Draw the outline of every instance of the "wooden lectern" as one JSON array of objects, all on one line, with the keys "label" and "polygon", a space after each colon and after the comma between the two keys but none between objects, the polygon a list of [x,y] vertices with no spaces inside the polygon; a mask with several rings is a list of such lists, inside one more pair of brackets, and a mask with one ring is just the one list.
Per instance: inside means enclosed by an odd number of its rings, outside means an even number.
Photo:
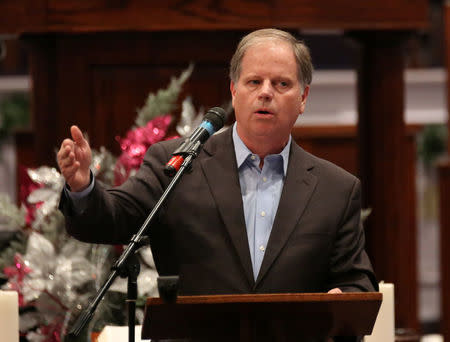
[{"label": "wooden lectern", "polygon": [[255,294],[235,295],[179,296],[174,304],[166,304],[159,298],[147,298],[145,317],[142,330],[142,339],[188,339],[214,341],[303,341],[309,339],[323,339],[334,336],[359,336],[371,334],[382,299],[382,293],[310,294]]}]

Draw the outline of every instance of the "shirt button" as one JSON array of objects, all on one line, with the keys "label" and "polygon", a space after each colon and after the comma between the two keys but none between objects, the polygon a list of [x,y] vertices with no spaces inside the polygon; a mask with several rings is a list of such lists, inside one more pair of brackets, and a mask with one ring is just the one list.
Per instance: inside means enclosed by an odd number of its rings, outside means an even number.
[{"label": "shirt button", "polygon": [[256,159],[256,156],[255,155],[251,155],[251,159],[254,160]]},{"label": "shirt button", "polygon": [[265,217],[266,214],[265,211],[262,211],[261,214],[262,217]]},{"label": "shirt button", "polygon": [[263,181],[266,182],[267,180],[267,178],[265,177],[263,177]]},{"label": "shirt button", "polygon": [[265,251],[265,247],[262,245],[258,248],[262,251]]}]

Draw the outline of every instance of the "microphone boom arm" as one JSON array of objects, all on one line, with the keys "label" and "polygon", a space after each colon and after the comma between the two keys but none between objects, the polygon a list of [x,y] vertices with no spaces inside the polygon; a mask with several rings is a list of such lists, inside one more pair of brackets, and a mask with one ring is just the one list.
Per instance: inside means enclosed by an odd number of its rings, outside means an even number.
[{"label": "microphone boom arm", "polygon": [[86,325],[91,319],[98,305],[113,282],[120,272],[126,265],[127,260],[141,247],[141,242],[149,229],[151,222],[173,189],[179,181],[185,172],[190,167],[192,162],[198,155],[201,149],[202,145],[200,141],[196,141],[191,147],[179,170],[177,172],[144,222],[137,233],[133,235],[128,245],[114,264],[111,272],[107,279],[97,293],[95,297],[83,311],[78,318],[69,332],[69,335],[78,336]]}]

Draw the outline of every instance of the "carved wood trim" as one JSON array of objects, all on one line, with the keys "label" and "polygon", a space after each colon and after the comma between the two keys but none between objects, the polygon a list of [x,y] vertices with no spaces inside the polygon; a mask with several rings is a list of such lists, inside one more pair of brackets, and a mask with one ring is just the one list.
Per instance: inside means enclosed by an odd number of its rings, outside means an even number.
[{"label": "carved wood trim", "polygon": [[5,19],[0,20],[0,32],[14,33],[75,32],[126,31],[209,30],[249,30],[262,27],[297,28],[306,28],[360,30],[374,29],[379,30],[394,30],[426,28],[428,20],[427,16],[428,4],[427,0],[392,0],[386,3],[375,0],[356,1],[350,0],[324,0],[320,1],[300,0],[267,0],[263,1],[245,0],[223,0],[215,1],[193,0],[168,0],[164,1],[132,0],[4,0],[0,2],[0,13],[8,13]]}]

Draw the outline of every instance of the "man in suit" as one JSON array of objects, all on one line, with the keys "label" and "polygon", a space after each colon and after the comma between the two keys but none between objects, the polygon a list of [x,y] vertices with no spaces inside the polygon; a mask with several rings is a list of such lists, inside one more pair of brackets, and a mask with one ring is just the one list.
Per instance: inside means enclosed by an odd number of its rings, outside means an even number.
[{"label": "man in suit", "polygon": [[[360,184],[358,179],[336,166],[304,151],[291,139],[290,132],[299,115],[304,112],[312,76],[312,62],[307,47],[288,33],[278,30],[266,29],[252,32],[241,40],[231,62],[230,87],[237,122],[231,128],[210,138],[192,164],[192,171],[183,177],[158,214],[150,229],[150,242],[159,275],[180,275],[180,294],[270,293],[285,292],[311,292],[374,291],[377,286],[370,263],[364,249],[364,233],[360,221]],[[71,128],[72,139],[64,140],[58,153],[58,163],[67,184],[59,206],[65,215],[68,232],[80,240],[98,243],[126,243],[140,226],[170,181],[162,171],[172,152],[181,144],[179,139],[156,144],[150,147],[139,171],[121,186],[109,189],[94,179],[89,169],[91,158],[90,148],[77,126]]]}]

